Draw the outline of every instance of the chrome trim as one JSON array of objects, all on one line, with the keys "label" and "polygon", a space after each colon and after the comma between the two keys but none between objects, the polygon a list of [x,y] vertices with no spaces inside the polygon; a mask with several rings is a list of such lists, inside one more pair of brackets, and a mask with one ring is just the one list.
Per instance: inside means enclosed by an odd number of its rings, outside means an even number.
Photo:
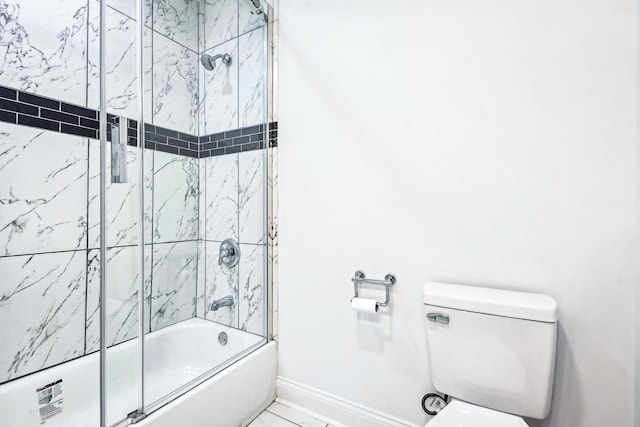
[{"label": "chrome trim", "polygon": [[100,246],[99,250],[101,263],[100,274],[100,291],[99,295],[100,305],[100,427],[107,427],[107,411],[106,406],[107,396],[106,392],[107,384],[107,374],[106,370],[107,356],[106,352],[107,348],[106,344],[107,330],[106,325],[107,319],[106,300],[107,255],[106,244],[106,177],[107,173],[106,166],[107,158],[106,154],[107,134],[106,87],[106,0],[100,0],[100,7],[99,64],[99,84],[100,104],[99,119],[100,141],[100,216]]},{"label": "chrome trim", "polygon": [[[263,239],[265,244],[263,254],[263,308],[266,315],[263,318],[263,326],[262,335],[269,338],[273,331],[273,314],[272,307],[275,305],[273,300],[269,304],[269,297],[273,298],[274,278],[269,276],[272,272],[269,263],[270,246],[269,237],[269,218],[270,214],[269,195],[269,189],[270,185],[269,178],[269,169],[271,166],[269,160],[269,100],[269,83],[272,77],[271,72],[271,30],[269,21],[266,13],[263,13],[265,21],[264,40],[264,70],[265,74],[264,85],[264,142],[262,159],[263,163],[263,205],[262,209],[263,215]],[[267,2],[267,9],[270,14],[269,5]],[[268,328],[271,320],[271,330]],[[271,292],[268,290],[271,285]]]},{"label": "chrome trim", "polygon": [[111,129],[112,139],[110,144],[111,150],[111,183],[120,184],[124,184],[128,182],[127,160],[127,141],[128,137],[127,132],[126,118],[122,116],[118,118],[118,123],[111,123]]},{"label": "chrome trim", "polygon": [[216,311],[223,307],[231,307],[234,305],[235,301],[233,296],[232,295],[228,295],[224,297],[213,301],[210,306],[210,311]]},{"label": "chrome trim", "polygon": [[136,3],[136,30],[137,34],[136,41],[136,60],[138,91],[138,107],[139,113],[137,135],[138,139],[139,163],[139,241],[140,267],[140,276],[138,292],[138,318],[139,362],[138,407],[138,417],[145,417],[145,398],[144,400],[145,386],[144,364],[145,348],[145,254],[144,199],[145,180],[144,173],[145,156],[144,105],[144,6],[146,2],[139,0]]},{"label": "chrome trim", "polygon": [[218,265],[224,265],[230,268],[235,267],[239,263],[241,255],[240,247],[237,241],[231,238],[224,240],[220,245],[219,250]]},{"label": "chrome trim", "polygon": [[444,324],[449,324],[449,316],[445,314],[439,313],[427,313],[426,318],[427,316],[427,319],[433,322],[436,322]]},{"label": "chrome trim", "polygon": [[387,307],[390,302],[390,286],[396,285],[397,279],[393,274],[389,274],[385,275],[384,280],[371,279],[367,279],[363,271],[358,270],[354,274],[354,276],[351,280],[354,286],[354,298],[358,298],[359,292],[358,285],[363,284],[381,285],[385,287],[386,298],[384,302],[376,302],[377,307]]}]

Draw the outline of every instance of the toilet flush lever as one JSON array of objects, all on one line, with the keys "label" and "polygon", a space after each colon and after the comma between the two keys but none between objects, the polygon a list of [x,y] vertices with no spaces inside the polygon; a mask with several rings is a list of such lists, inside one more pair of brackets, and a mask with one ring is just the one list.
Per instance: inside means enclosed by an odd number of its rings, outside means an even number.
[{"label": "toilet flush lever", "polygon": [[449,316],[441,313],[428,313],[426,317],[428,318],[428,320],[445,324],[449,324]]}]

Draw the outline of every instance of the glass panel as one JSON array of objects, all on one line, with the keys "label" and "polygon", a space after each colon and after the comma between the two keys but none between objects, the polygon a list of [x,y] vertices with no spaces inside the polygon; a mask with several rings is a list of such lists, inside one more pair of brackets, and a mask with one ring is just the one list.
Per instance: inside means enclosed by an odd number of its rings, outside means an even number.
[{"label": "glass panel", "polygon": [[[100,27],[100,1],[94,0],[89,3],[91,28],[94,32],[93,47],[89,49],[89,64],[90,76],[88,99],[97,108],[106,106],[108,129],[105,147],[106,201],[104,236],[100,227],[100,153],[101,141],[89,146],[89,254],[89,290],[87,306],[92,322],[91,342],[99,346],[101,336],[107,349],[105,361],[106,381],[105,397],[106,425],[114,425],[127,419],[127,415],[139,408],[142,376],[140,329],[140,290],[151,285],[151,250],[142,250],[142,235],[147,243],[151,237],[151,212],[153,157],[153,150],[140,151],[137,131],[140,114],[138,46],[141,42],[145,49],[144,54],[150,56],[151,29],[143,30],[140,37],[135,2],[106,1],[104,18],[105,28]],[[100,36],[105,38],[103,57],[106,96],[102,101],[100,97],[101,59]],[[105,311],[106,337],[100,334],[100,302]],[[150,58],[143,58],[144,64],[149,64],[144,74],[145,86],[149,87],[151,80]],[[106,276],[106,290],[100,301],[100,269]],[[106,263],[102,260],[100,244],[106,245]],[[150,13],[146,7],[142,13],[146,20]],[[144,190],[144,201],[140,192]]]},{"label": "glass panel", "polygon": [[[0,418],[6,425],[35,426],[45,421],[50,426],[99,425],[102,401],[106,425],[115,425],[137,409],[153,410],[267,341],[266,262],[267,29],[265,17],[243,0],[211,2],[145,0],[139,31],[135,1],[113,0],[58,0],[43,13],[41,0],[5,0],[0,7],[12,40],[0,76],[0,251],[0,337]],[[143,57],[144,93],[140,100],[137,58]],[[145,152],[137,147],[137,128],[146,131]],[[110,123],[101,143],[98,127]],[[66,403],[63,412],[57,405],[61,398]],[[119,158],[117,172],[110,159]],[[100,374],[104,375],[105,387],[100,387]],[[111,145],[118,137],[123,145]]]},{"label": "glass panel", "polygon": [[[266,342],[267,329],[266,282],[266,166],[267,28],[265,16],[254,14],[245,0],[221,2],[169,2],[163,6],[154,3],[152,48],[153,54],[152,88],[153,138],[172,147],[157,144],[154,153],[152,219],[152,278],[149,296],[149,329],[145,339],[145,410],[150,412],[213,375],[224,367]],[[199,137],[200,145],[189,143],[189,137]]]}]

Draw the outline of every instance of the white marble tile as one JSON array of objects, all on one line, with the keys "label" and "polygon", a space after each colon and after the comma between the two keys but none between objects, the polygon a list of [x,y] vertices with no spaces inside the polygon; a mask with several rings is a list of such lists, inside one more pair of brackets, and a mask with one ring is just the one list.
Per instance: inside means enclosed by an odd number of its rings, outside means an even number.
[{"label": "white marble tile", "polygon": [[[107,0],[107,5],[132,18],[137,19],[136,1],[126,0]],[[143,16],[145,17],[145,25],[151,27],[152,23],[152,4],[151,0],[144,0]],[[99,0],[93,0],[96,1],[101,1]]]},{"label": "white marble tile", "polygon": [[198,51],[198,1],[194,0],[153,0],[153,29],[161,33],[171,39],[196,52]]},{"label": "white marble tile", "polygon": [[[108,260],[106,273],[107,281],[107,294],[106,298],[107,310],[107,345],[109,346],[117,344],[138,336],[138,322],[139,316],[138,291],[140,284],[140,249],[136,246],[119,248],[112,248],[107,251]],[[100,344],[100,309],[99,305],[100,285],[100,272],[101,266],[99,250],[89,250],[87,265],[87,301],[86,324],[86,353],[99,350]],[[148,290],[151,278],[151,246],[145,252],[145,282]]]},{"label": "white marble tile", "polygon": [[192,134],[198,134],[198,68],[200,65],[198,55],[194,52],[160,34],[153,32],[153,123],[159,126]]},{"label": "white marble tile", "polygon": [[153,243],[192,240],[197,240],[198,236],[199,192],[199,168],[197,159],[162,152],[154,151],[153,235]]},{"label": "white marble tile", "polygon": [[268,412],[279,416],[302,427],[326,427],[327,423],[304,413],[298,410],[274,401],[267,409]]},{"label": "white marble tile", "polygon": [[0,256],[69,250],[86,248],[87,218],[87,140],[83,138],[0,122]]},{"label": "white marble tile", "polygon": [[277,319],[275,313],[278,309],[278,218],[278,147],[268,148],[269,161],[268,178],[268,194],[269,198],[268,207],[268,236],[269,288],[272,293],[272,301],[274,313],[273,328],[273,333],[277,335]]},{"label": "white marble tile", "polygon": [[[127,161],[128,183],[112,184],[107,177],[106,213],[107,217],[107,247],[134,245],[139,243],[140,196],[139,191],[139,148],[127,146]],[[89,144],[89,195],[88,226],[89,248],[99,248],[100,244],[100,141],[91,140]],[[154,151],[145,149],[145,169],[144,202],[145,242],[151,243],[151,233],[153,169],[153,161]],[[110,176],[111,145],[107,143],[107,175]]]},{"label": "white marble tile", "polygon": [[[248,4],[250,0],[239,0],[238,18],[238,22],[239,34],[243,34],[259,27],[265,25],[265,14],[252,14],[252,9]],[[265,13],[268,13],[268,9],[267,4],[263,2],[263,6]]]},{"label": "white marble tile", "polygon": [[266,78],[265,37],[265,29],[262,27],[239,37],[239,127],[249,126],[266,122],[265,98],[266,90]]},{"label": "white marble tile", "polygon": [[[107,70],[106,75],[107,111],[112,114],[124,116],[134,119],[139,120],[137,71],[136,58],[137,54],[136,47],[136,21],[109,7],[106,14],[107,32],[106,56]],[[96,0],[91,0],[90,5],[88,70],[88,106],[98,109],[100,104],[99,86],[100,82],[100,20],[100,3]],[[152,87],[152,31],[145,27],[143,38],[144,46],[144,56],[143,61],[145,69],[145,120],[150,122],[152,115],[151,103]]]},{"label": "white marble tile", "polygon": [[198,227],[198,239],[205,240],[206,220],[206,159],[198,159],[198,169],[199,173],[198,182],[198,208],[199,212],[198,217],[199,222]]},{"label": "white marble tile", "polygon": [[58,0],[54,7],[48,7],[43,12],[43,2],[39,0],[4,0],[0,5],[1,28],[0,35],[0,84],[81,105],[86,105],[87,63],[86,58],[88,9],[87,0]]},{"label": "white marble tile", "polygon": [[207,116],[206,111],[206,74],[209,73],[199,62],[198,67],[198,135],[201,136],[206,135],[206,120]]},{"label": "white marble tile", "polygon": [[271,52],[269,68],[271,74],[269,80],[269,122],[274,122],[278,120],[278,116],[279,104],[278,100],[279,86],[279,20],[275,20],[271,25],[270,39],[271,47]]},{"label": "white marble tile", "polygon": [[213,47],[238,36],[238,0],[204,0],[204,36],[205,50]]},{"label": "white marble tile", "polygon": [[297,427],[295,424],[268,411],[264,411],[254,420],[250,423],[248,427]]},{"label": "white marble tile", "polygon": [[195,316],[195,306],[197,279],[197,241],[191,242],[182,242],[158,244],[153,244],[153,258],[151,302],[151,331],[156,330]]},{"label": "white marble tile", "polygon": [[249,245],[241,244],[241,259],[239,265],[239,325],[240,329],[260,335],[264,336],[266,332],[264,328],[265,302],[264,287],[266,286],[264,265],[265,261],[265,246],[261,245]]},{"label": "white marble tile", "polygon": [[205,317],[206,291],[206,243],[202,240],[198,240],[197,245],[198,254],[197,265],[197,281],[196,304],[196,316],[203,318]]},{"label": "white marble tile", "polygon": [[261,244],[266,243],[265,182],[265,166],[266,154],[265,150],[255,150],[239,154],[239,241],[242,243]]},{"label": "white marble tile", "polygon": [[213,241],[222,241],[228,238],[238,239],[238,154],[230,154],[232,155],[216,156],[205,159],[206,175],[206,228],[205,232],[206,240]]},{"label": "white marble tile", "polygon": [[205,51],[205,38],[204,40],[205,30],[204,26],[205,22],[205,3],[202,1],[198,1],[198,53]]},{"label": "white marble tile", "polygon": [[[238,274],[239,268],[237,265],[232,268],[217,264],[220,242],[206,242],[206,305],[205,310],[207,319],[233,327],[238,327],[238,310],[239,304],[238,281]],[[234,305],[231,307],[223,307],[214,312],[210,310],[211,303],[215,300],[217,300],[230,295],[234,298]],[[245,255],[241,253],[241,258]]]},{"label": "white marble tile", "polygon": [[238,92],[239,88],[238,79],[239,58],[238,53],[238,39],[234,39],[205,52],[210,55],[229,54],[232,59],[230,64],[223,64],[219,59],[213,72],[201,68],[202,83],[204,88],[203,93],[203,122],[204,134],[211,134],[238,128]]},{"label": "white marble tile", "polygon": [[0,348],[0,382],[30,373],[82,355],[84,351],[84,321],[86,274],[86,250],[51,254],[32,255],[0,258],[0,269],[2,276],[0,283],[0,325],[2,325],[2,344]]}]

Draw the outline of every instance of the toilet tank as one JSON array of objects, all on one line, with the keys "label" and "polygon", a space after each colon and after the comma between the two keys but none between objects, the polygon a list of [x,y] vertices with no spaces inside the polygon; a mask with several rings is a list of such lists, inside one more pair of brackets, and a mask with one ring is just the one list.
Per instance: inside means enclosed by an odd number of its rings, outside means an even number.
[{"label": "toilet tank", "polygon": [[546,295],[450,284],[430,282],[423,287],[426,328],[432,383],[438,391],[468,402],[499,411],[526,417],[541,419],[546,417],[550,409],[556,352],[557,302],[551,297]]}]

